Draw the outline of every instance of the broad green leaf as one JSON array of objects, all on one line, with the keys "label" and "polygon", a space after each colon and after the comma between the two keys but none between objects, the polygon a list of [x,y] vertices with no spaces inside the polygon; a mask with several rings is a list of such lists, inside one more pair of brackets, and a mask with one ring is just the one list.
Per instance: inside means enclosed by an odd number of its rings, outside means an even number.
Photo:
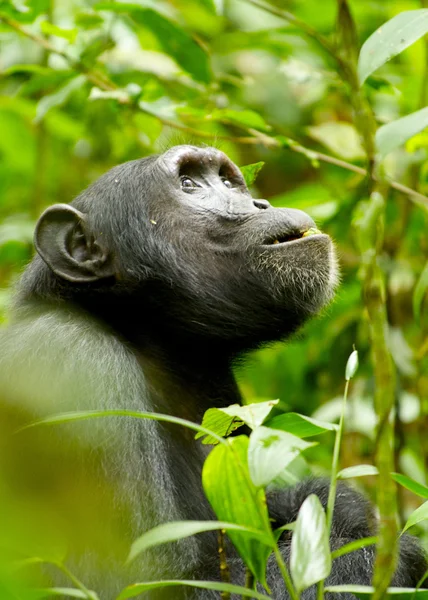
[{"label": "broad green leaf", "polygon": [[[202,426],[214,432],[221,437],[227,437],[231,433],[243,425],[243,421],[237,418],[229,415],[220,409],[214,408],[210,408],[205,412],[202,423]],[[195,435],[195,439],[203,438],[202,443],[205,444],[216,445],[219,441],[211,436],[206,436],[200,432]]]},{"label": "broad green leaf", "polygon": [[402,474],[396,473],[391,473],[392,479],[407,489],[411,491],[417,495],[422,497],[428,499],[428,487],[419,483],[416,481]]},{"label": "broad green leaf", "polygon": [[[202,480],[205,493],[219,520],[236,523],[266,533],[274,546],[274,539],[271,530],[265,495],[262,488],[257,488],[253,483],[250,476],[247,460],[249,441],[246,436],[239,436],[228,440],[227,444],[216,446],[208,456],[203,467]],[[266,587],[266,562],[272,550],[270,546],[239,532],[230,531],[228,535],[236,547],[240,555],[257,580]]]},{"label": "broad green leaf", "polygon": [[[325,587],[325,592],[341,594],[352,594],[364,600],[371,598],[374,592],[374,587],[369,586],[346,584],[345,585],[329,586]],[[395,600],[412,600],[412,598],[419,600],[428,600],[428,590],[409,588],[396,588],[392,587],[387,589],[386,598],[392,598]]]},{"label": "broad green leaf", "polygon": [[418,10],[406,11],[400,13],[384,24],[371,35],[362,46],[360,53],[358,64],[358,74],[361,86],[368,76],[385,63],[408,47],[428,32],[428,9],[416,9]]},{"label": "broad green leaf", "polygon": [[420,319],[420,312],[423,301],[427,293],[428,289],[428,262],[427,262],[415,287],[413,294],[413,311],[416,319]]},{"label": "broad green leaf", "polygon": [[358,368],[359,363],[358,360],[358,353],[355,349],[349,357],[346,366],[345,377],[346,381],[348,381],[353,378]]},{"label": "broad green leaf", "polygon": [[153,9],[130,3],[111,2],[102,2],[95,5],[94,9],[122,13],[131,17],[138,25],[148,29],[155,35],[163,51],[170,56],[186,71],[198,81],[205,83],[209,83],[211,79],[211,71],[208,55],[198,43],[179,25]]},{"label": "broad green leaf", "polygon": [[407,520],[402,532],[403,533],[409,529],[412,526],[420,522],[428,519],[428,501],[427,501],[415,510],[410,516]]},{"label": "broad green leaf", "polygon": [[140,554],[152,547],[175,541],[207,531],[222,530],[231,531],[235,530],[255,538],[268,544],[271,542],[271,538],[264,533],[248,527],[231,523],[216,521],[175,521],[162,524],[146,532],[133,542],[130,553],[127,560],[129,562],[135,559]]},{"label": "broad green leaf", "polygon": [[375,138],[377,152],[383,157],[403,144],[409,139],[426,128],[428,127],[428,107],[425,108],[382,126],[377,130]]},{"label": "broad green leaf", "polygon": [[220,110],[216,110],[206,117],[208,120],[212,120],[237,125],[246,129],[250,128],[266,132],[270,131],[272,129],[259,114],[252,110],[246,109],[240,110],[222,109]]},{"label": "broad green leaf", "polygon": [[289,433],[261,426],[254,430],[250,437],[248,452],[248,462],[250,474],[253,482],[256,486],[261,486],[265,487],[271,483],[281,472],[288,465],[304,450],[316,444],[314,443],[306,442],[300,438]]},{"label": "broad green leaf", "polygon": [[3,15],[21,23],[31,23],[39,16],[50,11],[50,0],[35,0],[24,2],[12,2],[9,0],[0,0],[0,17]]},{"label": "broad green leaf", "polygon": [[241,596],[252,598],[259,600],[266,600],[267,596],[256,591],[236,585],[219,582],[207,581],[183,580],[165,580],[163,581],[158,581],[142,583],[136,583],[126,588],[117,596],[116,600],[125,600],[139,595],[149,590],[167,587],[187,586],[195,588],[199,588],[213,590],[221,592],[227,592]]},{"label": "broad green leaf", "polygon": [[345,479],[373,475],[378,475],[378,470],[375,466],[371,465],[358,465],[343,469],[338,473],[337,478],[340,479]]},{"label": "broad green leaf", "polygon": [[265,163],[262,161],[255,163],[251,164],[240,167],[241,172],[244,178],[247,187],[251,187],[254,183],[256,179],[258,174],[263,167]]},{"label": "broad green leaf", "polygon": [[274,406],[278,404],[278,400],[270,400],[264,402],[249,404],[243,406],[236,404],[220,409],[225,413],[233,417],[236,417],[241,420],[253,430],[261,425],[274,407]]},{"label": "broad green leaf", "polygon": [[78,28],[68,29],[64,29],[57,26],[53,24],[48,21],[41,21],[40,25],[42,32],[46,35],[53,35],[67,40],[68,42],[73,43],[75,40],[78,33]]},{"label": "broad green leaf", "polygon": [[192,430],[199,432],[203,434],[212,436],[220,442],[226,444],[224,440],[216,434],[202,426],[182,418],[172,416],[159,413],[136,411],[121,409],[112,409],[110,410],[82,411],[75,411],[62,413],[43,418],[22,428],[25,429],[31,428],[43,425],[51,425],[75,422],[108,417],[129,417],[143,419],[148,419],[171,423],[186,427]]},{"label": "broad green leaf", "polygon": [[298,594],[312,585],[326,578],[331,570],[331,558],[328,533],[325,512],[318,497],[312,494],[305,499],[299,511],[291,543],[290,570],[293,581]]},{"label": "broad green leaf", "polygon": [[88,29],[96,28],[102,25],[103,21],[102,17],[94,12],[86,11],[84,12],[80,12],[75,15],[75,23],[79,28]]},{"label": "broad green leaf", "polygon": [[274,417],[266,422],[264,426],[288,432],[298,437],[304,438],[318,435],[327,431],[333,431],[337,430],[337,425],[323,421],[318,420],[307,416],[292,412],[288,412]]},{"label": "broad green leaf", "polygon": [[73,92],[83,86],[86,81],[86,77],[83,75],[78,75],[54,93],[41,98],[37,105],[35,121],[40,122],[45,116],[48,111],[65,103]]},{"label": "broad green leaf", "polygon": [[307,128],[310,136],[337,155],[348,160],[360,159],[365,157],[365,152],[361,143],[359,135],[354,126],[346,122],[331,121]]}]

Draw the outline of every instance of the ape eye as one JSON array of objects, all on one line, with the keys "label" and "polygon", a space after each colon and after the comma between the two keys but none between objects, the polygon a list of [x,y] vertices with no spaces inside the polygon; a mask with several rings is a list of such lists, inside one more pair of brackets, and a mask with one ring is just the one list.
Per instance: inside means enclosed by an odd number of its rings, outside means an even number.
[{"label": "ape eye", "polygon": [[187,177],[181,177],[181,187],[189,189],[197,187],[196,185],[191,178]]},{"label": "ape eye", "polygon": [[231,181],[227,179],[223,178],[222,181],[225,186],[230,189],[233,188],[233,185]]}]

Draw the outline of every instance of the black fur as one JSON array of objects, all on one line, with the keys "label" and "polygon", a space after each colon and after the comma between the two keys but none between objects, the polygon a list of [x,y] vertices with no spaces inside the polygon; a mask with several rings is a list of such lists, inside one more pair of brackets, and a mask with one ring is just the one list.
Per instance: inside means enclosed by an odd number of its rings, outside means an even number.
[{"label": "black fur", "polygon": [[[27,418],[69,410],[121,408],[169,413],[198,422],[207,408],[241,402],[232,371],[233,360],[266,342],[286,338],[331,299],[338,278],[333,247],[327,235],[301,236],[315,224],[301,211],[272,208],[266,201],[252,199],[236,166],[219,150],[180,145],[163,154],[117,166],[97,181],[69,205],[59,205],[47,210],[38,223],[36,235],[37,255],[22,277],[10,325],[1,334],[0,384],[4,401],[21,407]],[[89,491],[95,508],[89,521],[97,519],[97,505],[105,511],[100,519],[105,530],[120,528],[124,548],[106,547],[87,530],[83,544],[71,546],[69,563],[83,581],[107,600],[115,596],[126,583],[159,578],[219,578],[216,534],[202,535],[159,548],[128,570],[121,565],[128,545],[142,531],[168,520],[213,518],[202,492],[200,474],[206,451],[188,430],[147,420],[112,418],[61,427],[61,438],[54,452],[61,452],[65,443],[79,443],[82,457],[70,478],[91,476],[98,483]],[[331,542],[333,548],[373,532],[373,512],[362,497],[345,486],[339,486]],[[270,513],[278,524],[293,521],[305,496],[316,492],[325,506],[328,488],[323,480],[313,480],[270,496]],[[336,560],[329,583],[370,583],[373,562],[372,547]],[[414,586],[426,566],[418,546],[407,537],[403,542],[395,583]],[[214,592],[173,589],[151,594],[149,598],[219,598]],[[288,598],[273,562],[268,571],[274,598]],[[235,580],[242,583],[243,568],[231,549],[230,559]],[[71,508],[65,517],[78,528],[79,513]],[[282,541],[283,554],[288,557],[288,542]],[[316,598],[311,589],[303,597]]]}]

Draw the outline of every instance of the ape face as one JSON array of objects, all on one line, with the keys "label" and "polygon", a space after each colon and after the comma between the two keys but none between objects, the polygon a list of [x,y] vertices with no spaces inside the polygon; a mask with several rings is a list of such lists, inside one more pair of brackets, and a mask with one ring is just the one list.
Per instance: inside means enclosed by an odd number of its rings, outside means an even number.
[{"label": "ape face", "polygon": [[328,236],[318,232],[309,216],[298,210],[273,208],[266,200],[252,199],[238,168],[224,153],[212,148],[177,146],[161,155],[120,165],[102,177],[70,205],[54,205],[42,215],[36,230],[36,247],[58,285],[57,295],[72,299],[112,323],[122,322],[121,329],[128,323],[133,328],[178,334],[187,338],[208,338],[227,341],[237,351],[248,349],[266,341],[278,339],[290,333],[331,299],[337,279],[333,246]]}]

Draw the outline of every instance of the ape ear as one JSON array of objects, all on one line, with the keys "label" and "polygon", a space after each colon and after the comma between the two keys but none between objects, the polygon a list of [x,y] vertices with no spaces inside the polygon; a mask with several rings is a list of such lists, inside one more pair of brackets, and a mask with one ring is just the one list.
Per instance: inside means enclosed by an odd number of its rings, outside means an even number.
[{"label": "ape ear", "polygon": [[97,280],[114,276],[114,271],[108,254],[100,245],[95,238],[87,228],[85,215],[70,205],[64,204],[57,204],[48,208],[41,216],[36,226],[34,241],[38,253],[54,273],[69,281],[79,283],[93,282]]}]

